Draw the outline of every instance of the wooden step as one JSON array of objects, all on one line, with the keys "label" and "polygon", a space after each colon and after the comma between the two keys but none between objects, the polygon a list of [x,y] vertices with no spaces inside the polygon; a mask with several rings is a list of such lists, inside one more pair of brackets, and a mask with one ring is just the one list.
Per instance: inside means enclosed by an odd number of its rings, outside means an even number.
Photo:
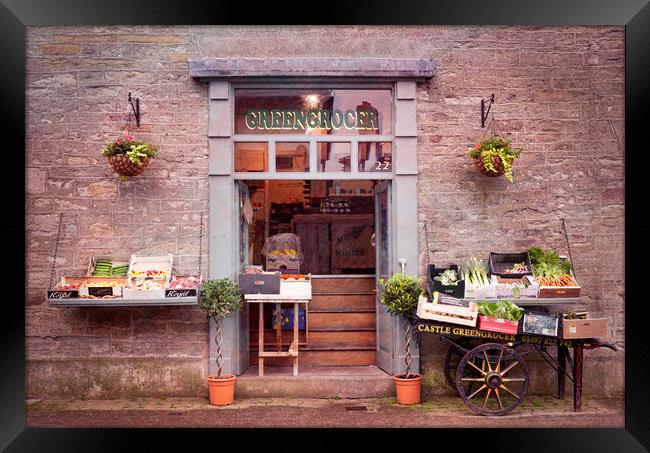
[{"label": "wooden step", "polygon": [[[376,353],[375,349],[369,350],[299,350],[299,367],[310,366],[362,366],[375,365],[376,359]],[[280,366],[291,366],[292,362],[292,358],[279,357],[271,359],[265,359],[265,367]],[[254,363],[257,359],[255,354],[251,352],[251,363]]]},{"label": "wooden step", "polygon": [[317,277],[312,279],[312,293],[327,293],[331,294],[351,292],[354,293],[367,293],[373,291],[376,287],[374,277],[351,277],[337,278]]},{"label": "wooden step", "polygon": [[[367,349],[375,349],[376,343],[376,334],[374,330],[358,331],[309,331],[309,337],[308,348],[321,350],[326,349],[342,349],[348,347],[354,349],[364,348]],[[271,351],[275,350],[276,339],[275,332],[267,329],[265,332],[265,350]],[[293,339],[293,333],[290,331],[282,331],[282,339],[284,347],[288,347]],[[251,350],[257,350],[258,344],[258,333],[256,329],[251,332]],[[305,331],[300,331],[299,340],[301,344],[300,348],[303,348],[302,344],[306,342]]]},{"label": "wooden step", "polygon": [[376,300],[375,293],[361,294],[340,295],[324,294],[316,294],[312,293],[312,300],[309,305],[309,311],[316,311],[321,308],[326,308],[330,309],[343,308],[370,309],[375,310]]},{"label": "wooden step", "polygon": [[374,312],[335,313],[327,313],[309,312],[309,329],[324,330],[339,330],[337,329],[354,330],[360,328],[364,330],[370,328],[375,329],[376,317]]}]

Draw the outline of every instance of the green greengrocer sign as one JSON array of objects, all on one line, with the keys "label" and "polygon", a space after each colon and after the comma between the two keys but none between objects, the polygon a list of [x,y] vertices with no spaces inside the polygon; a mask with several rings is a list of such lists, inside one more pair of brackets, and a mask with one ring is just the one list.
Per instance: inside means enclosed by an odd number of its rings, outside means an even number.
[{"label": "green greengrocer sign", "polygon": [[371,130],[375,131],[379,130],[377,110],[331,110],[309,109],[273,109],[271,110],[249,110],[246,114],[245,120],[246,126],[249,130],[259,129],[264,130],[285,130],[314,129],[318,128],[327,130],[352,129]]}]

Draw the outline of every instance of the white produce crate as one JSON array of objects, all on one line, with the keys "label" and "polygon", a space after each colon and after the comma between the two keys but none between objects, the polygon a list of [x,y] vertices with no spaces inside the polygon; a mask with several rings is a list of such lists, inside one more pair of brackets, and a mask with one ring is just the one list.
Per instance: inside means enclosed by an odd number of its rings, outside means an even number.
[{"label": "white produce crate", "polygon": [[[165,299],[165,291],[168,281],[164,278],[153,278],[152,280],[157,282],[161,287],[158,289],[145,290],[130,288],[128,287],[128,283],[132,278],[128,278],[122,291],[123,299]],[[135,279],[140,280],[144,280],[144,278],[134,277]]]},{"label": "white produce crate", "polygon": [[165,278],[167,283],[169,283],[171,279],[173,261],[173,257],[172,253],[167,255],[159,256],[143,256],[131,255],[129,263],[128,277],[131,277],[133,272],[138,272],[150,270],[160,270],[166,272]]},{"label": "white produce crate", "polygon": [[491,281],[489,285],[480,287],[469,282],[470,281],[465,281],[465,294],[464,298],[469,299],[497,299],[497,286],[495,281]]},{"label": "white produce crate", "polygon": [[524,298],[536,298],[538,293],[539,287],[535,280],[532,276],[528,275],[521,278],[525,279],[528,286],[521,288],[519,297],[515,297],[513,294],[513,288],[510,287],[503,283],[499,283],[496,275],[492,275],[491,277],[492,283],[496,284],[497,294],[497,298],[507,298],[511,299]]}]

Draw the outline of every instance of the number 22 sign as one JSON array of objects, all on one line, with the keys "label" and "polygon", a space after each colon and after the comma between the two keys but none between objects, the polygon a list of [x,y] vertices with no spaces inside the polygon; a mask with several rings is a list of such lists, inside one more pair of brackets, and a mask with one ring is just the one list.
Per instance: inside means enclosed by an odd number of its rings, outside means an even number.
[{"label": "number 22 sign", "polygon": [[390,171],[391,163],[390,161],[385,161],[387,162],[376,162],[376,165],[375,170],[378,171]]}]

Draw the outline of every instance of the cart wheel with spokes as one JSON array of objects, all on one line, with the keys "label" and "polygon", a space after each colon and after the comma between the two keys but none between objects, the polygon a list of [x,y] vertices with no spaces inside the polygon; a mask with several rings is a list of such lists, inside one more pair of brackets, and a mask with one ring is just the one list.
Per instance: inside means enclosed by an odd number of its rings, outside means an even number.
[{"label": "cart wheel with spokes", "polygon": [[505,345],[496,343],[486,343],[471,350],[461,359],[456,372],[456,384],[459,395],[468,407],[473,411],[481,415],[505,415],[518,406],[527,394],[529,385],[529,376],[528,369],[521,355],[511,348]]},{"label": "cart wheel with spokes", "polygon": [[[456,374],[459,363],[465,353],[454,344],[450,344],[445,355],[443,365],[444,376],[446,381],[453,390],[457,393]],[[463,338],[456,341],[458,345],[466,349],[470,349],[478,345],[481,342],[474,342],[467,338]]]}]

